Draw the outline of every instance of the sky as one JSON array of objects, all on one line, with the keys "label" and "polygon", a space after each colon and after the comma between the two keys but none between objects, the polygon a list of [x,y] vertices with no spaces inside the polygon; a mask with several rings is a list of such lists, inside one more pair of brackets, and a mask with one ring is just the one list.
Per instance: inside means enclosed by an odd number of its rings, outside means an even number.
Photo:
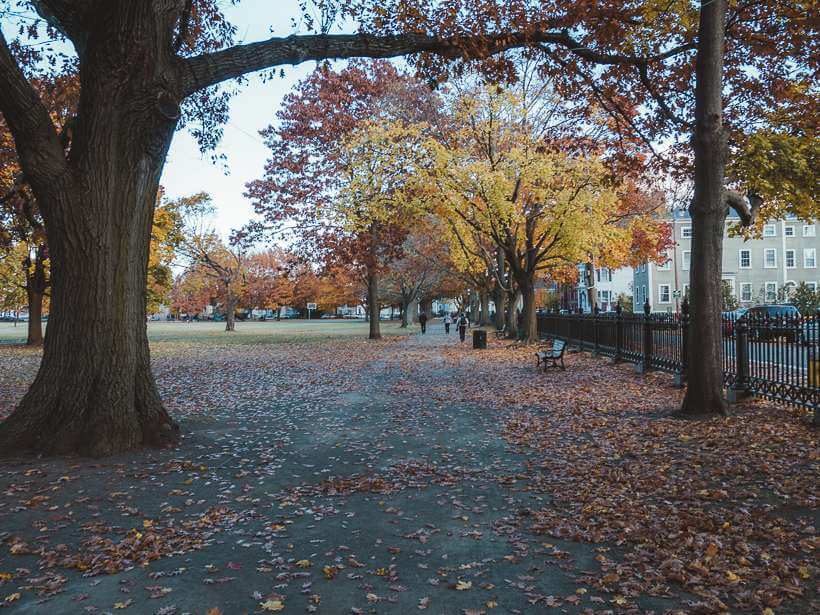
[{"label": "sky", "polygon": [[[217,152],[228,157],[224,164],[213,164],[208,154],[202,155],[194,138],[185,130],[179,131],[173,141],[161,182],[169,199],[203,191],[211,194],[216,211],[213,221],[214,228],[226,238],[232,229],[242,227],[253,215],[252,204],[243,195],[246,183],[262,176],[268,152],[258,132],[275,122],[275,115],[285,95],[315,68],[316,63],[305,63],[296,67],[285,67],[285,78],[279,78],[263,83],[259,76],[252,75],[231,102],[229,123],[224,127],[224,137]],[[293,0],[244,0],[238,7],[231,7],[227,1],[224,9],[230,20],[238,27],[237,42],[253,42],[275,36],[286,36],[293,33],[291,18],[298,16],[297,3]]]}]

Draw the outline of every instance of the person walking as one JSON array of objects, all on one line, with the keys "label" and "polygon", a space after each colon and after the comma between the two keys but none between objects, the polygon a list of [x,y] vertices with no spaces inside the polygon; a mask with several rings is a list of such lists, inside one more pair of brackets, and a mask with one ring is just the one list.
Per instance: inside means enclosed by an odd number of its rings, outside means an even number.
[{"label": "person walking", "polygon": [[460,340],[462,343],[465,341],[466,331],[469,326],[469,320],[465,313],[461,313],[461,314],[456,324],[458,329]]},{"label": "person walking", "polygon": [[450,328],[453,322],[452,315],[448,312],[444,317],[444,321],[445,333],[448,334],[450,333]]},{"label": "person walking", "polygon": [[426,333],[426,329],[427,317],[426,312],[422,311],[419,316],[419,321],[421,328],[421,333],[424,334]]}]

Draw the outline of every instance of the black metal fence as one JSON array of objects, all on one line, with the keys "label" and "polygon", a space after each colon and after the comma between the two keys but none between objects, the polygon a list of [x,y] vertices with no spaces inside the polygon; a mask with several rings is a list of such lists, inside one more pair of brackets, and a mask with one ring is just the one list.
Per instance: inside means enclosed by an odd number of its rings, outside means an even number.
[{"label": "black metal fence", "polygon": [[[731,314],[722,318],[723,379],[731,398],[749,394],[761,396],[783,403],[805,407],[814,411],[815,421],[820,413],[820,315],[771,317],[745,316],[738,318]],[[658,370],[675,374],[676,385],[684,386],[691,353],[697,354],[697,339],[689,343],[689,318],[687,314],[623,314],[613,313],[591,314],[561,314],[543,313],[538,315],[538,331],[542,338],[555,337],[594,353],[638,365],[643,371]]]}]

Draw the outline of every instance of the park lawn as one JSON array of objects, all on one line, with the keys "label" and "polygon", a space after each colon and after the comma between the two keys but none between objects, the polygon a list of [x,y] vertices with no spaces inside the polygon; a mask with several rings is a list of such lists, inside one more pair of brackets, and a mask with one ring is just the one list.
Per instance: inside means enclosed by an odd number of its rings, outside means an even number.
[{"label": "park lawn", "polygon": [[[195,344],[223,343],[234,344],[265,344],[298,341],[321,340],[330,337],[368,337],[368,323],[362,320],[344,319],[322,320],[292,320],[256,322],[237,322],[235,332],[228,334],[224,331],[225,326],[224,322],[195,322],[191,323],[171,322],[148,322],[149,342],[183,342]],[[0,344],[21,344],[25,342],[27,323],[0,323]],[[381,335],[388,336],[401,335],[407,331],[400,328],[398,321],[381,321]]]}]

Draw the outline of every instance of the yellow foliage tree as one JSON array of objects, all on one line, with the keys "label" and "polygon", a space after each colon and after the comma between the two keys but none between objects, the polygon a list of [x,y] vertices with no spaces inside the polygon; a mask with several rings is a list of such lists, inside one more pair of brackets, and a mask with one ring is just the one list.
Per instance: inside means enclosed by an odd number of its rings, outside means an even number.
[{"label": "yellow foliage tree", "polygon": [[371,339],[380,338],[379,315],[381,306],[379,282],[385,267],[401,256],[404,240],[409,230],[429,208],[425,185],[419,179],[428,175],[432,165],[426,124],[376,123],[365,122],[356,128],[338,153],[344,174],[338,197],[318,215],[326,220],[347,240],[339,243],[348,247],[350,261],[360,264],[365,271],[368,291],[367,296]]},{"label": "yellow foliage tree", "polygon": [[535,277],[587,260],[590,254],[599,255],[609,263],[628,260],[630,243],[628,225],[612,223],[611,215],[617,208],[619,194],[609,185],[606,169],[600,160],[586,156],[572,156],[536,137],[528,121],[526,109],[515,96],[496,90],[482,90],[460,97],[456,103],[454,129],[448,139],[436,146],[435,178],[440,191],[445,214],[455,221],[451,227],[459,243],[469,243],[476,251],[487,250],[484,243],[469,237],[485,238],[502,251],[524,303],[523,336],[527,341],[536,341],[535,298]]}]

